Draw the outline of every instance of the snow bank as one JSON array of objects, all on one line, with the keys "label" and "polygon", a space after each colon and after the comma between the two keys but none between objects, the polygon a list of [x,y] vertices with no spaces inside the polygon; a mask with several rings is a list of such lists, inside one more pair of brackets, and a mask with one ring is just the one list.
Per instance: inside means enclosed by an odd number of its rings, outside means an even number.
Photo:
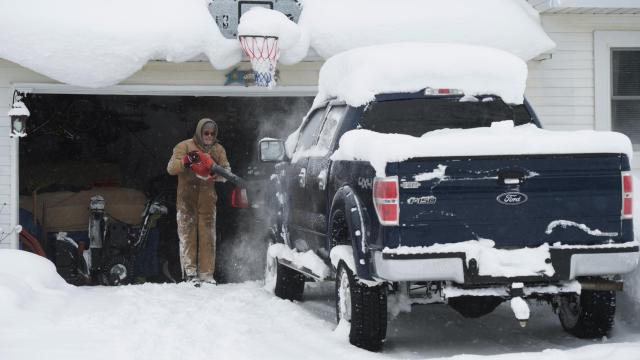
[{"label": "snow bank", "polygon": [[331,58],[321,67],[319,83],[319,92],[315,100],[316,104],[335,96],[353,106],[361,106],[375,99],[375,94],[401,92],[415,92],[427,87],[461,89],[466,95],[492,94],[500,96],[507,103],[521,104],[523,100],[528,70],[525,62],[513,55],[504,51],[483,46],[437,43],[404,42],[392,44],[370,46],[347,51]]},{"label": "snow bank", "polygon": [[398,134],[384,134],[362,129],[349,131],[341,137],[338,150],[332,155],[331,160],[356,160],[369,161],[376,171],[377,176],[385,176],[385,167],[388,162],[397,162],[417,157],[461,156],[542,154],[618,153],[625,153],[630,159],[633,153],[631,143],[627,136],[620,133],[587,130],[573,131],[551,131],[538,128],[532,124],[513,126],[513,121],[503,121],[488,127],[465,129],[446,129],[429,132],[420,137]]},{"label": "snow bank", "polygon": [[309,32],[311,39],[311,45],[317,53],[326,59],[341,52],[358,47],[406,41],[435,42],[451,42],[489,46],[511,52],[524,60],[528,60],[555,47],[555,43],[549,38],[541,27],[538,13],[524,0],[441,0],[437,1],[411,0],[398,1],[376,0],[305,0],[298,24]]},{"label": "snow bank", "polygon": [[23,306],[27,303],[33,301],[43,293],[62,290],[71,288],[57,273],[54,265],[46,258],[25,251],[0,249],[0,309],[4,310]]},{"label": "snow bank", "polygon": [[446,244],[435,244],[430,246],[414,247],[402,246],[393,249],[387,248],[382,249],[384,254],[396,254],[400,255],[434,253],[454,253],[458,252],[465,253],[467,263],[471,258],[476,259],[479,270],[479,275],[484,276],[509,277],[524,276],[538,276],[542,274],[552,277],[555,272],[552,264],[547,264],[546,259],[550,258],[549,245],[544,244],[536,248],[509,249],[496,249],[494,240],[482,239]]},{"label": "snow bank", "polygon": [[241,53],[238,41],[224,38],[209,13],[207,0],[113,0],[109,1],[71,0],[22,0],[4,4],[0,16],[0,57],[14,62],[59,81],[78,86],[99,87],[116,84],[142,68],[149,60],[186,61],[204,53],[215,68],[226,68],[240,61]]}]

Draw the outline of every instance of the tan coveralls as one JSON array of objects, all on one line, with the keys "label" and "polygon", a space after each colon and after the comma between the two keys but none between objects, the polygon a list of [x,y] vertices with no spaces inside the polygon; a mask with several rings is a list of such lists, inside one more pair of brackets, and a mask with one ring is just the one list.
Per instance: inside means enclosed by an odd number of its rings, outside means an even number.
[{"label": "tan coveralls", "polygon": [[[207,122],[214,122],[210,119],[202,119],[198,123],[194,137],[181,142],[174,147],[172,156],[167,166],[168,174],[178,176],[177,199],[177,224],[180,243],[180,256],[183,272],[187,276],[196,276],[204,281],[212,281],[215,265],[216,231],[215,227],[217,194],[212,180],[205,180],[198,178],[192,170],[184,167],[182,159],[188,152],[198,150],[208,153],[213,159],[215,163],[230,170],[229,164],[224,147],[215,141],[213,145],[205,147],[202,138],[202,129]],[[217,177],[214,181],[227,181],[221,177]]]}]

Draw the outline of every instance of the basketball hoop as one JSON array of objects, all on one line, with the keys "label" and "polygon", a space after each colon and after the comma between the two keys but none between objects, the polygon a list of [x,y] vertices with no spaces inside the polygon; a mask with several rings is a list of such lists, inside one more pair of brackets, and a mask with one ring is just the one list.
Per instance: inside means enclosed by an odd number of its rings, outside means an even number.
[{"label": "basketball hoop", "polygon": [[274,36],[248,35],[240,35],[239,38],[243,51],[249,58],[251,62],[255,77],[255,82],[257,86],[264,87],[273,88],[276,84],[275,74],[277,61],[280,55],[280,50],[278,46],[278,37]]}]

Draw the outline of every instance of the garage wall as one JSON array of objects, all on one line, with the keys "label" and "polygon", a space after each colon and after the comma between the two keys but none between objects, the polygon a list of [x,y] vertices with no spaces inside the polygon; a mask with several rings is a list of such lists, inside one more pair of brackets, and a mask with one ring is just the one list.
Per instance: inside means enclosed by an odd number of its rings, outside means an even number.
[{"label": "garage wall", "polygon": [[[13,175],[11,171],[10,120],[7,113],[11,105],[15,84],[60,84],[55,81],[8,61],[0,59],[0,209],[4,203],[8,204],[0,212],[0,228],[6,230],[11,228],[12,219],[17,220],[17,205],[12,199],[11,179]],[[226,75],[230,70],[217,71],[207,62],[168,63],[164,62],[150,62],[140,71],[121,83],[121,85],[135,85],[182,86],[223,86],[226,79]],[[280,74],[279,87],[294,86],[316,86],[321,63],[315,62],[304,62],[291,66],[279,66]],[[4,238],[0,234],[0,249],[11,248],[13,244],[17,243],[17,237],[11,236]],[[238,65],[239,70],[250,70],[250,63],[244,62]],[[233,84],[234,89],[246,89],[241,85]],[[206,93],[214,95],[219,88]],[[68,87],[75,92],[79,91],[77,87]],[[59,87],[55,92],[61,92]]]},{"label": "garage wall", "polygon": [[557,45],[552,55],[552,59],[541,61],[530,61],[526,95],[546,128],[560,130],[595,129],[594,56],[594,31],[603,30],[622,30],[629,31],[640,30],[640,15],[600,15],[566,14],[560,15],[542,14],[543,27]]}]

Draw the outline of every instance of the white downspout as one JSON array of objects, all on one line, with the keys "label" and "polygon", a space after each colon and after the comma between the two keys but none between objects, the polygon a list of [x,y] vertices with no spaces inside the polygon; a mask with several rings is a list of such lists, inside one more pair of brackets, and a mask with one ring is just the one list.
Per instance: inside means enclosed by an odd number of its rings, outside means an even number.
[{"label": "white downspout", "polygon": [[12,137],[10,140],[10,172],[11,176],[10,187],[10,209],[11,213],[10,220],[10,249],[18,249],[19,245],[18,241],[19,239],[19,233],[15,231],[16,228],[19,223],[19,173],[18,169],[19,155],[19,137]]}]

